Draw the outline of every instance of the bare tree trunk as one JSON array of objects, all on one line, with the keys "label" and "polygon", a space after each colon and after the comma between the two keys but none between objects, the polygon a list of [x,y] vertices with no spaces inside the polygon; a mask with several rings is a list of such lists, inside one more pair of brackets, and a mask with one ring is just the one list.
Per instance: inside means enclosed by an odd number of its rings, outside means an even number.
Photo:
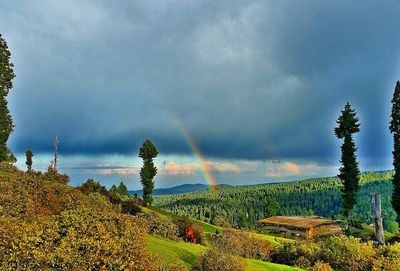
[{"label": "bare tree trunk", "polygon": [[384,233],[383,224],[383,218],[381,212],[381,195],[377,193],[373,193],[371,197],[372,216],[373,220],[374,228],[375,232],[375,236],[378,243],[383,244],[385,243]]},{"label": "bare tree trunk", "polygon": [[352,217],[352,210],[348,210],[348,229],[349,233],[353,232]]}]

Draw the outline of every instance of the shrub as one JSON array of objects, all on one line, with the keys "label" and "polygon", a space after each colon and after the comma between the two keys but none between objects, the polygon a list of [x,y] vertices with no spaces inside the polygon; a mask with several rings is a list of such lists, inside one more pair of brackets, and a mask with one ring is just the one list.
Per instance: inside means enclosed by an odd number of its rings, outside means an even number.
[{"label": "shrub", "polygon": [[0,161],[0,171],[6,172],[9,173],[16,173],[21,172],[15,165],[11,163],[6,161],[2,161],[1,163]]},{"label": "shrub", "polygon": [[154,213],[143,213],[139,216],[145,220],[146,220],[149,233],[152,234],[158,235],[172,240],[178,240],[178,226],[174,223],[172,219],[168,218],[162,218],[158,215]]},{"label": "shrub", "polygon": [[243,260],[229,254],[223,252],[215,248],[210,248],[206,253],[201,256],[200,261],[200,271],[244,271],[245,265]]},{"label": "shrub", "polygon": [[214,218],[212,222],[214,225],[225,228],[231,227],[230,223],[223,218],[224,217],[219,216],[215,218]]},{"label": "shrub", "polygon": [[374,250],[372,242],[368,242],[364,243],[358,238],[342,236],[332,236],[326,240],[321,243],[321,247],[320,256],[323,261],[328,263],[334,268],[345,270],[363,271],[372,269],[373,261],[376,255],[376,251]]},{"label": "shrub", "polygon": [[107,197],[109,197],[110,193],[107,189],[98,182],[97,182],[92,179],[88,179],[86,182],[79,186],[78,187],[79,190],[83,193],[87,195],[91,193],[99,193]]},{"label": "shrub", "polygon": [[305,269],[309,269],[311,266],[312,265],[310,260],[304,256],[301,256],[296,260],[296,264],[295,265],[300,268]]},{"label": "shrub", "polygon": [[47,172],[44,173],[45,177],[50,180],[56,181],[60,183],[66,184],[68,183],[70,179],[68,175],[61,173],[60,173],[51,166],[49,166]]},{"label": "shrub", "polygon": [[251,233],[233,229],[226,229],[214,239],[214,245],[219,249],[227,253],[247,258],[252,258],[267,261],[270,259],[272,248],[269,242],[266,240],[256,237]]},{"label": "shrub", "polygon": [[185,217],[186,218],[179,218],[174,220],[174,223],[177,225],[178,229],[178,237],[183,239],[184,241],[189,242],[198,243],[200,244],[204,242],[204,234],[202,228],[201,228],[197,225],[193,224],[192,221]]},{"label": "shrub", "polygon": [[10,217],[0,217],[0,270],[118,270],[153,270],[153,258],[147,249],[146,229],[142,227],[143,222],[139,218],[108,212],[97,212],[90,209],[81,209],[61,213],[50,220],[39,219],[31,223]]},{"label": "shrub", "polygon": [[136,198],[129,198],[123,201],[122,202],[121,206],[122,208],[122,212],[127,214],[134,215],[141,212],[141,202],[139,198],[138,197]]},{"label": "shrub", "polygon": [[308,270],[311,271],[333,271],[333,270],[329,264],[321,262],[317,262]]},{"label": "shrub", "polygon": [[271,256],[272,260],[277,263],[289,265],[297,265],[299,260],[299,264],[306,263],[307,259],[311,266],[316,261],[318,257],[319,251],[318,247],[309,243],[303,242],[292,242],[288,243],[285,243],[280,247],[274,250]]},{"label": "shrub", "polygon": [[379,254],[378,258],[374,261],[373,266],[373,271],[383,270],[392,271],[400,270],[400,243],[397,243],[393,245],[381,246],[378,250],[378,254]]}]

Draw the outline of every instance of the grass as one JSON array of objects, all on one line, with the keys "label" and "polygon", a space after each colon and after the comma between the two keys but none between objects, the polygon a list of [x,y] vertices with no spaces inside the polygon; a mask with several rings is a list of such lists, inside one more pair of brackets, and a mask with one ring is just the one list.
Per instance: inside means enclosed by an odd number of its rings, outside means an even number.
[{"label": "grass", "polygon": [[[193,219],[189,219],[193,222],[192,223],[197,225],[202,228],[203,231],[206,239],[206,245],[210,245],[211,235],[215,233],[217,230],[221,231],[224,229],[221,227],[217,226],[201,221]],[[278,237],[270,235],[264,234],[256,234],[256,236],[262,239],[264,239],[270,242],[273,247],[275,247],[279,246],[283,243],[288,242],[293,242],[294,240],[286,238]],[[150,206],[142,209],[145,212],[154,212],[158,213],[161,217],[166,218],[168,217],[174,219],[179,218],[179,216],[174,214],[169,213],[163,210]]]},{"label": "grass", "polygon": [[[211,235],[215,233],[218,229],[220,232],[223,228],[199,220],[189,219],[195,224],[203,229],[206,239],[205,245],[201,245],[183,242],[184,241],[175,241],[157,236],[150,236],[149,241],[149,249],[165,259],[165,261],[169,263],[182,263],[188,271],[197,266],[200,255],[207,250],[208,247],[211,246]],[[245,271],[294,271],[303,270],[298,268],[251,259],[244,259],[246,263]],[[291,242],[294,240],[263,234],[256,234],[257,237],[267,240],[275,247],[280,245],[284,242]],[[154,207],[146,207],[142,209],[145,212],[155,212],[163,218],[167,218],[168,217],[174,219],[179,218],[179,216],[172,214]]]},{"label": "grass", "polygon": [[284,265],[261,261],[259,260],[247,259],[246,261],[246,265],[245,270],[248,271],[297,271],[304,270],[299,268]]},{"label": "grass", "polygon": [[207,247],[200,245],[191,243],[187,243],[182,241],[175,241],[167,239],[157,236],[150,236],[148,244],[150,251],[157,253],[159,256],[163,257],[166,262],[171,263],[175,263],[180,262],[189,270],[194,267],[197,266],[199,257],[207,248]]}]

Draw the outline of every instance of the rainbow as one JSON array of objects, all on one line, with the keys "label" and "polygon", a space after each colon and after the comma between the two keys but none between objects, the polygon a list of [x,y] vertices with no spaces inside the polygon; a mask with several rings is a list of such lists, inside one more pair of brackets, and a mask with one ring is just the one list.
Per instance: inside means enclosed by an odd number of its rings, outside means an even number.
[{"label": "rainbow", "polygon": [[173,118],[178,128],[192,152],[199,162],[203,175],[209,186],[209,189],[214,193],[218,193],[219,191],[217,184],[213,175],[212,174],[211,169],[200,150],[195,141],[193,137],[185,127],[183,123],[177,116],[173,111],[172,114]]}]

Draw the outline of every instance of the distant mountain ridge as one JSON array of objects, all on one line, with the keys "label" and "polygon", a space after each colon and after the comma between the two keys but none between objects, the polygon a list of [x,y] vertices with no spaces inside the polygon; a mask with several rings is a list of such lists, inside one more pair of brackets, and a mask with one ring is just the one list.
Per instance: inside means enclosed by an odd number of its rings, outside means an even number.
[{"label": "distant mountain ridge", "polygon": [[[200,190],[204,190],[209,188],[209,186],[205,184],[195,183],[197,184],[184,184],[168,188],[158,188],[154,189],[153,194],[154,195],[171,195],[185,193],[192,192]],[[132,195],[136,193],[140,196],[142,196],[143,192],[143,190],[137,190],[135,191],[130,191],[128,192]]]}]

